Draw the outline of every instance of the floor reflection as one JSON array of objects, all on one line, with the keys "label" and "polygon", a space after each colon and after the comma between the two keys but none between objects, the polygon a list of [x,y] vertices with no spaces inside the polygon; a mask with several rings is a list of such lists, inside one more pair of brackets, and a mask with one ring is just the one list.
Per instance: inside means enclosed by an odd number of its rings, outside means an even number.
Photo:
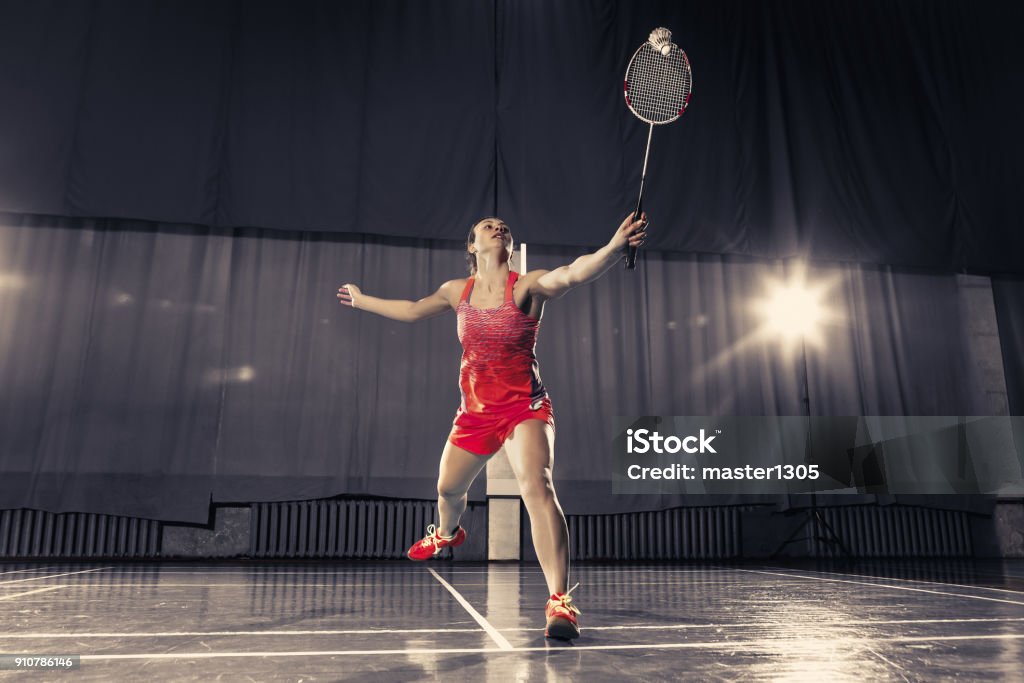
[{"label": "floor reflection", "polygon": [[1007,678],[1018,676],[1024,661],[1024,562],[889,562],[875,561],[844,568],[821,563],[775,566],[648,563],[574,565],[583,636],[571,645],[543,638],[546,585],[537,565],[502,563],[297,562],[217,564],[0,564],[0,652],[76,651],[85,657],[76,681],[148,678],[204,680],[242,671],[255,681],[284,677],[338,680],[559,681],[650,680],[909,680]]}]

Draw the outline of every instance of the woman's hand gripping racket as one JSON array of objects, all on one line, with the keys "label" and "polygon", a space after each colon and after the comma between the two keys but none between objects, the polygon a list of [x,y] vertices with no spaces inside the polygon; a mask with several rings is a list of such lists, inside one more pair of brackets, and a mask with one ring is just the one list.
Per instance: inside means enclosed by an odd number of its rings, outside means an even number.
[{"label": "woman's hand gripping racket", "polygon": [[[666,124],[676,120],[684,113],[689,102],[692,82],[690,65],[687,56],[678,46],[671,42],[671,32],[664,28],[656,28],[650,35],[649,39],[634,54],[627,68],[624,84],[624,93],[627,106],[639,119],[649,124],[649,129],[641,179],[640,192],[634,216],[641,216],[643,191],[654,125]],[[625,269],[635,269],[637,249],[631,246],[627,253]]]}]

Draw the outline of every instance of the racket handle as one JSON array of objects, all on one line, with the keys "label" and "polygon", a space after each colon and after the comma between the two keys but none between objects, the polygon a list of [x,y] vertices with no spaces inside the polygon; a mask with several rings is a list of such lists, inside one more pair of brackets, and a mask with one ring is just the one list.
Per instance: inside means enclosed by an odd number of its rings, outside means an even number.
[{"label": "racket handle", "polygon": [[[638,250],[634,247],[628,246],[625,262],[625,270],[634,270],[636,267],[636,259]],[[641,192],[634,213],[634,219],[638,218],[641,214],[642,208],[642,184],[641,186]]]}]

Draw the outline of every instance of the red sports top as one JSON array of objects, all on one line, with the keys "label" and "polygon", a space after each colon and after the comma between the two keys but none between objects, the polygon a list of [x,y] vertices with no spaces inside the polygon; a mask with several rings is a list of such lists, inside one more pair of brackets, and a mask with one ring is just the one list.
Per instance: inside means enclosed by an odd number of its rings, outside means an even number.
[{"label": "red sports top", "polygon": [[531,407],[535,408],[548,396],[539,374],[539,367],[535,354],[535,348],[540,322],[523,313],[513,301],[513,287],[520,274],[510,270],[502,305],[495,308],[479,309],[468,303],[476,278],[468,278],[457,309],[458,335],[464,350],[460,370],[461,410],[473,414]]}]

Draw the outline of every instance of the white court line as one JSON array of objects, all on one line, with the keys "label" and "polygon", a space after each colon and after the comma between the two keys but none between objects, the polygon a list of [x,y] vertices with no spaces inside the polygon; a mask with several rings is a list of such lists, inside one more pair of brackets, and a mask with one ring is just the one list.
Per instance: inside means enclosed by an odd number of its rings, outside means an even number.
[{"label": "white court line", "polygon": [[[480,628],[459,628],[451,629],[437,628],[435,629],[377,629],[329,630],[227,631],[195,632],[97,633],[26,633],[8,634],[0,633],[0,639],[59,638],[146,638],[224,636],[300,636],[323,635],[358,635],[448,633],[480,633]],[[503,629],[507,630],[537,630],[535,629]]]},{"label": "white court line", "polygon": [[[292,589],[370,588],[379,587],[383,588],[400,587],[407,589],[420,589],[429,588],[431,584],[398,582],[390,583],[208,583],[190,583],[137,582],[133,583],[88,583],[67,585],[68,590],[87,591],[103,589],[134,589],[145,591],[145,595],[152,596],[155,591],[167,589],[170,595],[180,595],[184,589],[197,589],[220,588],[245,589],[255,588]],[[651,586],[680,587],[692,586],[696,590],[700,589],[699,584],[688,582],[591,582],[587,585],[591,591],[613,586]],[[527,587],[547,586],[545,582],[512,582],[466,583],[459,582],[461,587]],[[1024,593],[1016,593],[1024,599]],[[960,595],[952,592],[948,595]],[[177,591],[169,591],[172,587]]]},{"label": "white court line", "polygon": [[428,570],[456,599],[488,634],[502,650],[507,650],[512,649],[511,644],[481,615],[446,581],[432,569],[428,568]]},{"label": "white court line", "polygon": [[[357,570],[322,571],[312,568],[307,571],[288,572],[284,571],[260,571],[257,566],[248,571],[218,570],[212,568],[208,571],[176,570],[172,568],[148,567],[131,568],[125,567],[116,567],[119,573],[157,574],[214,575],[229,575],[233,574],[257,576],[270,575],[312,575],[323,576],[347,574],[382,574],[405,575],[407,571],[396,568],[384,568],[380,570]],[[662,570],[609,569],[601,567],[583,567],[582,568],[599,574],[638,573],[727,573],[736,569]],[[543,571],[539,568],[475,570],[455,570],[442,568],[443,573],[456,574],[475,574],[508,575],[534,574],[543,575]]]},{"label": "white court line", "polygon": [[[153,589],[174,587],[179,588],[238,587],[247,588],[262,587],[285,588],[314,588],[396,586],[400,586],[408,588],[431,588],[434,583],[386,582],[347,583],[342,582],[330,583],[280,583],[276,582],[264,583],[174,583],[136,581],[125,583],[86,583],[68,586],[72,588],[88,589],[97,588],[143,588]],[[518,586],[525,585],[530,586],[547,585],[541,582],[485,582],[483,583],[465,583],[459,585],[474,586]],[[654,585],[665,585],[659,581]]]},{"label": "white court line", "polygon": [[755,570],[741,569],[740,571],[782,576],[793,578],[871,586],[876,588],[880,588],[918,592],[961,598],[965,598],[1024,606],[1024,601],[1016,601],[990,597],[954,593],[902,586],[898,586],[862,581],[855,581],[786,573],[761,570]]},{"label": "white court line", "polygon": [[689,569],[650,569],[628,568],[619,568],[596,566],[589,566],[582,563],[582,569],[587,569],[594,572],[615,574],[613,573],[665,573],[669,574],[684,573],[727,573],[735,570],[735,568],[729,567],[713,567]]},{"label": "white court line", "polygon": [[48,569],[45,567],[33,567],[33,568],[17,570],[6,571],[0,572],[0,575],[14,574],[32,571],[44,571]]},{"label": "white court line", "polygon": [[[94,589],[133,588],[142,591],[152,591],[168,588],[210,588],[214,587],[243,588],[346,588],[357,587],[403,587],[407,589],[413,589],[430,588],[433,584],[421,583],[412,584],[403,582],[385,583],[214,583],[188,583],[137,582],[133,583],[99,583],[77,584],[68,585],[68,589],[76,589],[85,591]],[[507,583],[472,583],[459,585],[479,587],[488,586],[546,586],[546,583],[536,582],[527,583],[515,582]],[[659,582],[655,585],[664,585]]]},{"label": "white court line", "polygon": [[[266,587],[277,588],[314,588],[397,586],[416,588],[430,587],[431,583],[386,582],[347,583],[343,582],[329,583],[275,583],[167,583],[160,581],[146,582],[141,581],[123,583],[84,583],[68,587],[84,590],[98,588],[134,588],[145,589],[182,588],[234,587],[245,588]],[[592,589],[615,585],[636,586],[650,585],[663,586],[690,586],[700,582],[688,581],[673,582],[669,581],[645,582],[623,581],[609,582],[594,580],[587,585]],[[493,582],[469,583],[459,582],[463,586],[547,586],[546,582],[535,581]]]},{"label": "white court line", "polygon": [[10,595],[6,595],[0,596],[0,600],[6,600],[27,595],[49,591],[57,590],[66,587],[61,585],[58,585],[29,591]]},{"label": "white court line", "polygon": [[[971,565],[958,565],[953,562],[943,564],[949,568],[950,572],[981,574],[1011,578],[1024,578],[1024,574],[1016,574],[1006,571],[994,571],[984,566],[980,567],[976,567]],[[902,565],[902,568],[908,571],[930,569],[934,563],[924,563],[922,564],[916,564]],[[859,564],[867,568],[879,568],[883,569],[888,566],[884,563],[878,563],[870,559],[862,560]],[[1007,562],[1019,562],[1019,558],[1007,558]],[[942,558],[936,558],[937,561]]]},{"label": "white court line", "polygon": [[[315,565],[311,565],[310,569],[302,571],[263,571],[259,566],[243,569],[221,570],[211,567],[209,571],[189,570],[183,570],[146,565],[138,567],[124,566],[117,569],[127,573],[135,571],[139,573],[186,574],[206,575],[211,574],[257,574],[282,575],[321,574],[325,575],[344,574],[391,574],[402,575],[411,573],[408,567],[387,567],[371,570],[342,570],[332,571],[317,569]],[[491,574],[500,573],[513,574],[524,573],[528,570],[506,569],[508,570],[445,570],[451,573],[476,573]],[[541,569],[531,570],[535,573],[544,573]]]},{"label": "white court line", "polygon": [[[149,638],[236,636],[311,636],[446,633],[479,633],[480,628],[434,628],[430,629],[384,629],[227,631],[134,632],[128,633],[105,632],[89,633],[0,633],[0,639],[24,639],[95,638]],[[1024,617],[1010,618],[969,618],[902,620],[847,620],[837,623],[817,623],[815,628],[839,628],[853,626],[939,624],[1024,622]],[[750,623],[712,624],[630,625],[606,626],[587,626],[586,631],[641,630],[683,630],[737,628],[792,627],[791,622],[751,622]],[[509,627],[496,629],[505,632],[539,631],[539,627]]]},{"label": "white court line", "polygon": [[[781,638],[744,641],[610,645],[570,645],[559,647],[461,648],[427,648],[405,649],[317,651],[219,652],[155,653],[81,655],[81,660],[177,659],[245,658],[254,657],[303,657],[379,655],[394,656],[454,654],[469,654],[539,652],[551,653],[565,651],[594,650],[708,649],[733,651],[743,648],[777,651],[780,646],[820,646],[822,639],[790,639]],[[1024,640],[1024,634],[999,634],[987,636],[885,637],[885,643],[906,643],[948,641],[992,640]],[[879,639],[861,638],[849,638],[842,641],[843,645],[868,645],[877,643]]]},{"label": "white court line", "polygon": [[984,586],[974,586],[970,585],[937,581],[914,579],[908,579],[900,577],[889,577],[858,574],[847,572],[836,572],[824,570],[791,570],[781,567],[769,567],[767,568],[782,571],[795,571],[814,572],[818,574],[849,576],[855,576],[864,579],[869,579],[891,581],[902,581],[912,583],[921,583],[945,586],[952,586],[970,589],[976,589],[994,591],[1008,593],[1024,597],[1024,592],[1006,589]]},{"label": "white court line", "polygon": [[0,585],[6,585],[25,582],[73,575],[100,571],[106,569],[110,569],[113,567],[101,567],[92,569],[44,576],[7,581],[0,581]]}]

